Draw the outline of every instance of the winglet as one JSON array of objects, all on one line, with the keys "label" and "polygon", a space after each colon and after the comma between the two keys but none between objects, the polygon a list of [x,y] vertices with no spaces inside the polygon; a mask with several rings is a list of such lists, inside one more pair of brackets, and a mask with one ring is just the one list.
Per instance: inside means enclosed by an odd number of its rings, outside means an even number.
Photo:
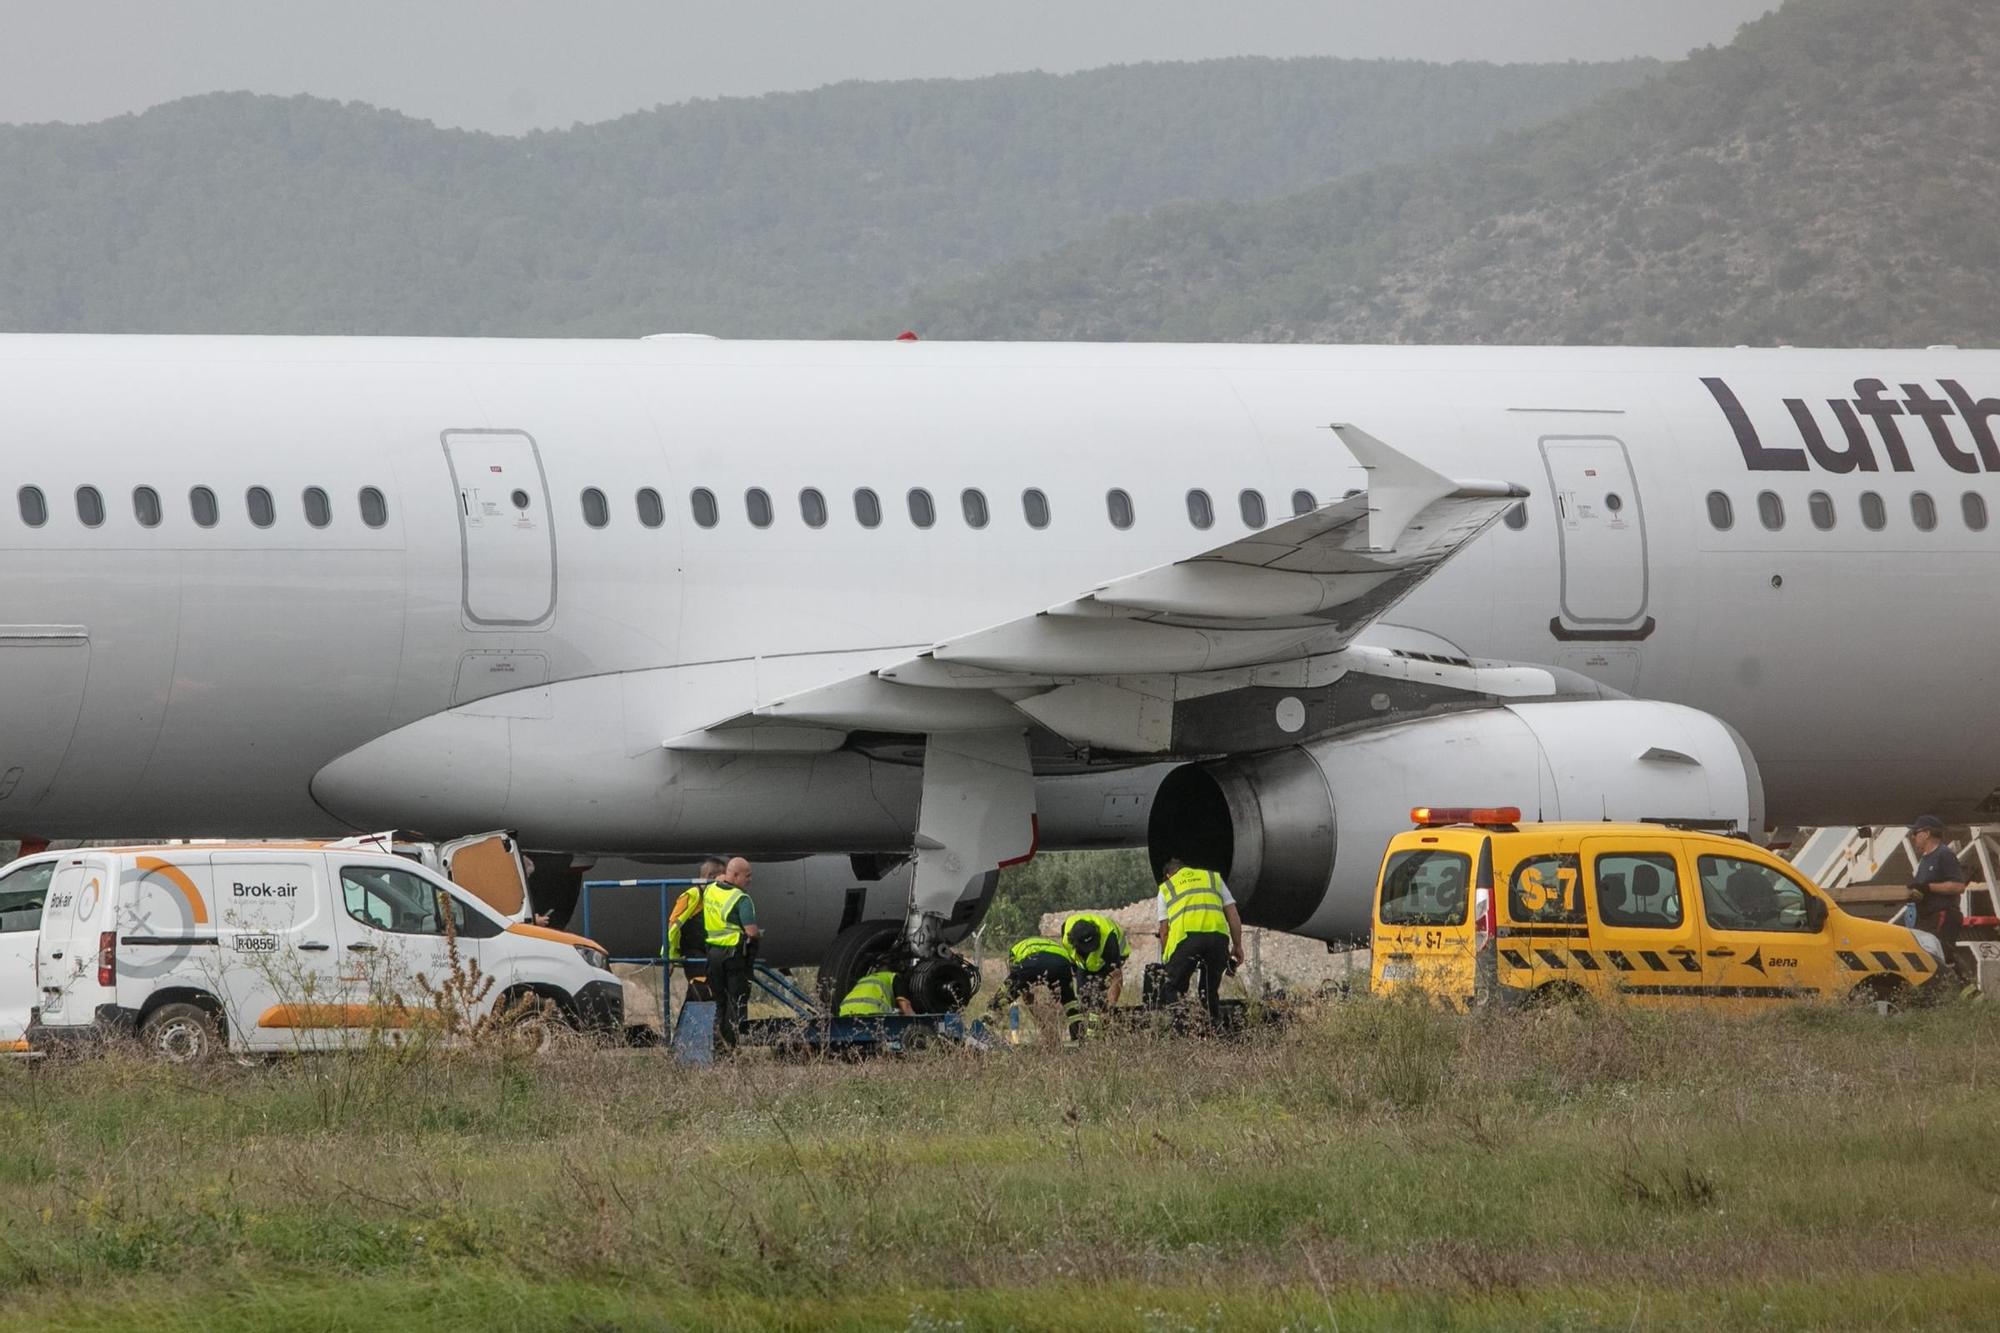
[{"label": "winglet", "polygon": [[1526,499],[1530,492],[1519,484],[1500,481],[1453,480],[1434,471],[1350,423],[1332,423],[1331,428],[1369,476],[1367,499],[1369,516],[1368,549],[1377,553],[1393,550],[1414,518],[1432,503],[1445,497]]},{"label": "winglet", "polygon": [[1369,508],[1368,549],[1379,552],[1391,550],[1415,516],[1431,503],[1459,490],[1459,485],[1349,423],[1333,423],[1332,430],[1368,474],[1367,496]]}]

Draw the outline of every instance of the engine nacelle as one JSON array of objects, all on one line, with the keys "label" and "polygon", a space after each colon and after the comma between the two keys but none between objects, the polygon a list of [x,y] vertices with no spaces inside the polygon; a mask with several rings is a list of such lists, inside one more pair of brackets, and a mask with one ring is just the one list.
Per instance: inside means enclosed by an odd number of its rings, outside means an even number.
[{"label": "engine nacelle", "polygon": [[1152,804],[1147,843],[1156,870],[1169,854],[1223,871],[1247,923],[1331,940],[1366,938],[1375,879],[1389,837],[1408,828],[1412,806],[1518,806],[1530,820],[1694,820],[1724,823],[1755,835],[1763,828],[1763,790],[1754,758],[1734,730],[1718,718],[1684,706],[1659,702],[1604,700],[1523,704],[1438,716],[1244,759],[1185,766],[1167,776]]}]

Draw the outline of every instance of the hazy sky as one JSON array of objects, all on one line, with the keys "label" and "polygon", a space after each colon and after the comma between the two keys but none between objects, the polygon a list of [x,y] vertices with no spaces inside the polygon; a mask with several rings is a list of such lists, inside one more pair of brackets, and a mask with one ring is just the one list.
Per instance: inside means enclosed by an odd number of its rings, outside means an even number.
[{"label": "hazy sky", "polygon": [[604,119],[662,102],[813,87],[845,79],[960,77],[1023,69],[1065,71],[1141,60],[1186,60],[1234,54],[1376,56],[1507,61],[1680,55],[1696,45],[1727,43],[1740,23],[1773,7],[1770,0],[1057,0],[559,0],[0,0],[0,121],[95,120],[194,93],[234,88],[362,100],[446,124],[509,132]]}]

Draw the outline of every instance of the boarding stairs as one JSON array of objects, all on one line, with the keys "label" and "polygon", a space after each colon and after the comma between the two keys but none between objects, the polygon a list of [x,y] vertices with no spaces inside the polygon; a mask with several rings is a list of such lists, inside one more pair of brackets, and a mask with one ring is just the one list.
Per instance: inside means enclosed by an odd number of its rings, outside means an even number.
[{"label": "boarding stairs", "polygon": [[[1878,920],[1894,919],[1909,901],[1907,892],[1918,858],[1904,825],[1886,826],[1835,826],[1781,830],[1773,842],[1773,850],[1782,850],[1802,874],[1824,888],[1848,912]],[[1966,925],[1960,948],[1970,954],[1981,989],[2000,994],[2000,912],[1995,890],[2000,878],[2000,825],[1972,825],[1960,836],[1946,839],[1966,872],[1969,884],[1960,902]]]}]

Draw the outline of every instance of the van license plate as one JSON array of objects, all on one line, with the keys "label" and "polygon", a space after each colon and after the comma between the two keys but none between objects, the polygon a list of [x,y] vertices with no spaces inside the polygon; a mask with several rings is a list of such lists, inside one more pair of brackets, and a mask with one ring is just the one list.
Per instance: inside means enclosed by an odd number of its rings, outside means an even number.
[{"label": "van license plate", "polygon": [[59,1014],[63,1008],[63,995],[59,993],[45,993],[41,1006],[41,1010],[44,1016]]},{"label": "van license plate", "polygon": [[278,948],[278,937],[274,934],[239,934],[234,938],[233,947],[238,953],[275,954]]},{"label": "van license plate", "polygon": [[1381,974],[1384,981],[1412,981],[1416,979],[1416,965],[1410,961],[1394,961],[1384,963]]}]

